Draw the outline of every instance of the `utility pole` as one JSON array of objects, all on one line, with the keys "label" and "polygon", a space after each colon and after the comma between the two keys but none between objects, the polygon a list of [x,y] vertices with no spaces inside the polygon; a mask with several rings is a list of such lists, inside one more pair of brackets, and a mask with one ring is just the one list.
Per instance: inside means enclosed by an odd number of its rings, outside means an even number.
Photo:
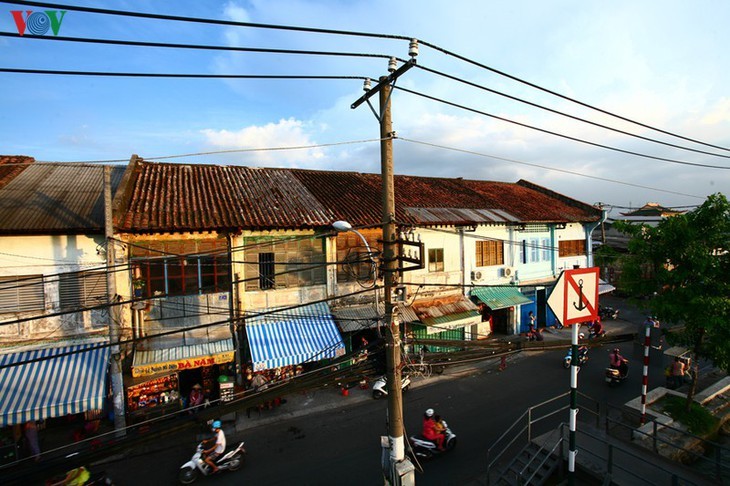
[{"label": "utility pole", "polygon": [[121,314],[117,305],[118,297],[116,292],[115,271],[115,253],[113,237],[114,233],[113,225],[112,208],[111,166],[104,166],[103,174],[105,220],[106,257],[107,269],[107,279],[109,330],[111,349],[110,373],[111,379],[115,429],[119,435],[125,435],[126,424],[125,415],[123,381],[121,366],[121,358],[119,345],[120,321]]},{"label": "utility pole", "polygon": [[[395,486],[415,484],[414,467],[405,455],[401,378],[400,326],[393,305],[393,292],[396,283],[399,266],[396,254],[397,240],[397,232],[395,214],[392,140],[394,136],[392,129],[391,106],[392,83],[401,75],[415,65],[415,58],[418,52],[417,42],[414,38],[409,45],[410,61],[396,69],[396,59],[392,57],[389,63],[390,75],[380,77],[377,85],[371,89],[369,79],[365,83],[366,94],[350,106],[354,109],[366,100],[380,123],[381,154],[383,258],[386,341],[386,376],[388,383],[388,414],[387,419],[388,431],[387,446],[389,450],[388,483]],[[379,92],[379,115],[370,104],[369,98]]]},{"label": "utility pole", "polygon": [[[395,248],[396,244],[395,206],[394,199],[394,182],[392,150],[391,86],[385,82],[379,96],[381,119],[380,127],[381,147],[383,246],[386,337],[386,367],[389,386],[388,401],[388,426],[391,464],[397,464],[405,459],[405,455],[401,381],[400,325],[393,311],[393,289],[396,283],[396,274],[398,267]],[[382,83],[388,78],[384,76],[378,80]]]}]

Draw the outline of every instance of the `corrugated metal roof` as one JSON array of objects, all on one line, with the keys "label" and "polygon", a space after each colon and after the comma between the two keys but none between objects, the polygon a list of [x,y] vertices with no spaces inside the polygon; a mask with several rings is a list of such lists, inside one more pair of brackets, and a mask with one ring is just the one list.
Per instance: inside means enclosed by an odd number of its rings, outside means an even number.
[{"label": "corrugated metal roof", "polygon": [[0,189],[6,185],[26,168],[30,164],[34,163],[35,161],[32,157],[22,156],[0,156]]},{"label": "corrugated metal roof", "polygon": [[332,308],[332,313],[342,332],[354,332],[375,327],[377,326],[377,319],[385,314],[385,309],[384,304],[379,303],[377,313],[374,305],[356,306],[336,308]]},{"label": "corrugated metal roof", "polygon": [[470,293],[488,306],[493,310],[501,309],[532,302],[532,300],[520,292],[519,288],[509,287],[482,287],[473,289]]},{"label": "corrugated metal roof", "polygon": [[[0,190],[0,234],[75,233],[101,233],[104,229],[103,166],[89,166],[33,163],[6,183]],[[124,171],[124,167],[111,167],[112,191],[116,190]]]}]

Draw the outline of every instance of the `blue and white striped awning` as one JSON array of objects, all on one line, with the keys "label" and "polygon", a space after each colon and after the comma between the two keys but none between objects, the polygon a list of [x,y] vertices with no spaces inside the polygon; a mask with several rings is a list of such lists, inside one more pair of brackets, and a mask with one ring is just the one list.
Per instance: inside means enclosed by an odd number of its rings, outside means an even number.
[{"label": "blue and white striped awning", "polygon": [[95,410],[103,409],[106,392],[105,385],[110,353],[110,348],[102,343],[41,349],[10,354],[0,355],[0,426],[4,426]]},{"label": "blue and white striped awning", "polygon": [[267,314],[246,318],[246,331],[255,371],[325,359],[344,355],[345,349],[343,341],[326,303],[317,303],[293,309],[266,309]]}]

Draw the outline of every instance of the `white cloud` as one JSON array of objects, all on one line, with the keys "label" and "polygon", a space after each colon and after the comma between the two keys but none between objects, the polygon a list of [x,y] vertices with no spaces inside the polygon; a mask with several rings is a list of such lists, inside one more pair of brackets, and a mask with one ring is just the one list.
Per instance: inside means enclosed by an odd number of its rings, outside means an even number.
[{"label": "white cloud", "polygon": [[310,146],[318,144],[306,130],[312,128],[301,121],[292,118],[280,120],[276,123],[269,123],[265,125],[244,127],[236,131],[207,129],[201,130],[209,145],[220,150],[257,149],[267,149],[242,155],[249,164],[261,166],[282,166],[299,167],[309,165],[319,165],[325,156],[325,151],[321,148],[317,148],[290,150],[270,150],[280,148]]}]

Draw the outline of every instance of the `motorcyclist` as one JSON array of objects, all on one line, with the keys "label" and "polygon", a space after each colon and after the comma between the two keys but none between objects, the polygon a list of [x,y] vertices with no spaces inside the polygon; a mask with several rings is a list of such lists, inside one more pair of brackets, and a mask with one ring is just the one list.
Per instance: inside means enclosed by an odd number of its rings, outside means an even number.
[{"label": "motorcyclist", "polygon": [[436,429],[436,423],[433,409],[429,408],[424,412],[422,435],[428,440],[434,442],[439,450],[444,450],[444,445],[445,436],[443,433],[439,433]]},{"label": "motorcyclist", "polygon": [[221,420],[214,420],[212,423],[212,431],[216,434],[215,439],[215,444],[210,448],[203,451],[205,457],[205,461],[211,469],[212,474],[218,473],[219,469],[214,462],[224,453],[226,446],[226,438],[221,426]]},{"label": "motorcyclist", "polygon": [[600,317],[593,322],[594,323],[590,326],[589,335],[589,339],[603,336],[605,333]]},{"label": "motorcyclist", "polygon": [[621,355],[619,348],[614,348],[612,352],[609,354],[610,362],[610,367],[619,370],[620,376],[626,376],[627,370],[627,366],[628,360]]}]

